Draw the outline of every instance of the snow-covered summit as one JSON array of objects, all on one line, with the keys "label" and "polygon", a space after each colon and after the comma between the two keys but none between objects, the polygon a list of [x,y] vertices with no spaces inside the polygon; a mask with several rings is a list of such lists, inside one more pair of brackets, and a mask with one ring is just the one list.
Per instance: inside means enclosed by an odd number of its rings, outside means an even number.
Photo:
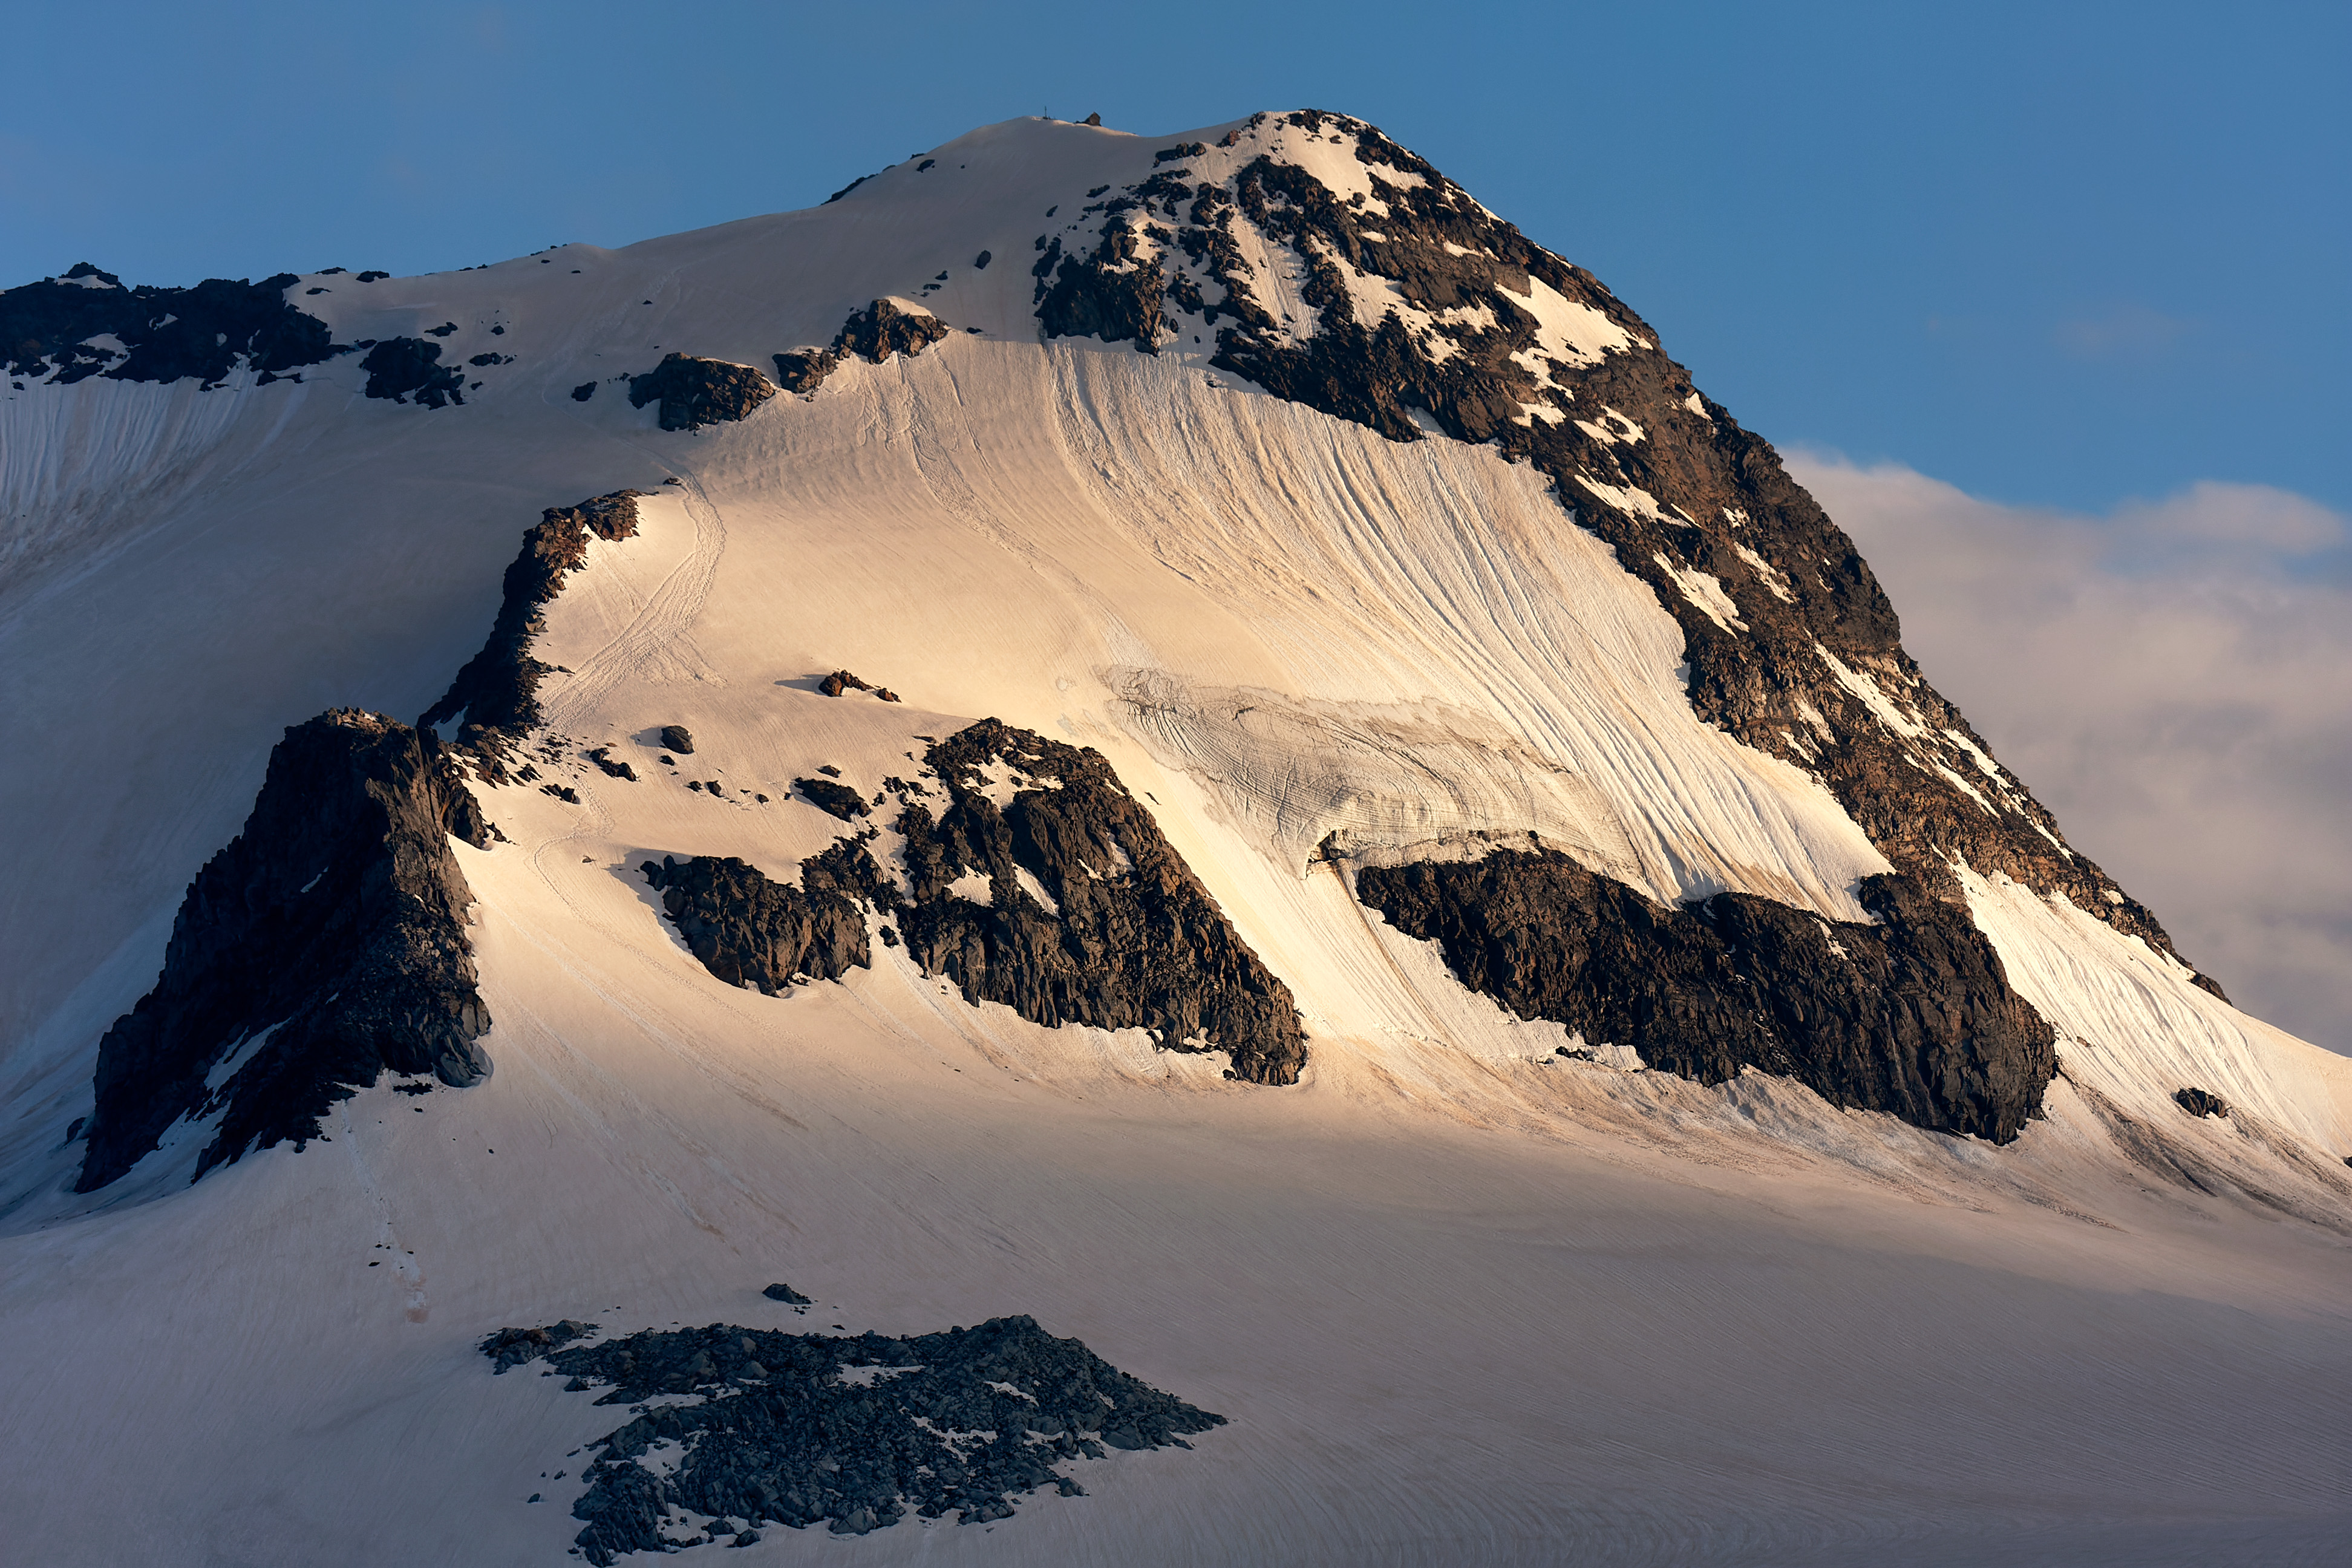
[{"label": "snow-covered summit", "polygon": [[[823,1276],[844,1320],[901,1336],[1052,1304],[1117,1337],[1178,1316],[1153,1234],[1297,1260],[1291,1302],[1357,1290],[1348,1255],[1397,1230],[1357,1198],[1425,1164],[1441,1188],[1554,1181],[1538,1210],[1620,1168],[1717,1215],[1751,1176],[1795,1208],[1934,1207],[1943,1257],[2259,1215],[2326,1248],[2352,1225],[2352,1082],[2339,1062],[2234,1012],[1921,678],[1853,544],[1598,279],[1538,247],[1372,126],[1310,110],[1155,138],[1035,119],[985,128],[861,181],[827,204],[608,251],[581,245],[422,279],[341,270],[173,292],[87,286],[95,270],[0,295],[18,350],[0,416],[5,658],[29,740],[0,788],[14,835],[1,1174],[26,1314],[50,1335],[89,1300],[64,1258],[142,1246],[183,1261],[268,1223],[269,1270],[338,1272],[272,1306],[303,1367],[332,1359],[332,1321],[386,1326],[332,1403],[366,1406],[419,1330],[441,1424],[480,1406],[466,1342],[509,1324],[736,1312],[743,1280]],[[563,1534],[484,1496],[457,1510],[477,1532],[560,1549]],[[1079,1255],[1156,1281],[1141,1305],[1085,1283]],[[1426,1325],[1381,1307],[1358,1325],[1384,1359]],[[1204,1405],[1266,1431],[1272,1410],[1222,1383]],[[2117,1280],[2162,1261],[2117,1243]]]}]

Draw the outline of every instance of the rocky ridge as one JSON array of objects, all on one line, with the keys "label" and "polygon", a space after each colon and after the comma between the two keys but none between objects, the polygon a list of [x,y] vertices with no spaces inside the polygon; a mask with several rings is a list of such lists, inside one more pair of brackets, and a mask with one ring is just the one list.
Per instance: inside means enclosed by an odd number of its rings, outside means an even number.
[{"label": "rocky ridge", "polygon": [[1438,942],[1455,976],[1523,1016],[1563,1023],[1591,1043],[1632,1046],[1645,1065],[1712,1085],[1751,1067],[1802,1081],[1833,1104],[1891,1113],[1919,1127],[2007,1143],[2037,1114],[2056,1065],[2052,1027],[2011,989],[1997,952],[1960,909],[1928,897],[1914,879],[1898,874],[1864,879],[1859,897],[1879,923],[1836,922],[1761,898],[1729,891],[1685,907],[1667,908],[1552,849],[1500,850],[1475,861],[1362,868],[1354,875],[1358,897],[1406,935]]},{"label": "rocky ridge", "polygon": [[1000,1002],[1041,1025],[1149,1029],[1162,1049],[1228,1051],[1234,1077],[1265,1085],[1296,1082],[1307,1051],[1290,992],[1266,969],[1102,756],[986,719],[929,746],[919,779],[887,781],[883,796],[897,795],[895,878],[873,855],[881,830],[871,826],[803,863],[800,887],[776,883],[740,859],[711,858],[645,863],[641,868],[695,956],[719,979],[780,995],[799,977],[830,980],[871,963],[866,910],[895,921],[884,940],[901,941],[925,973],[953,980],[970,1003]]},{"label": "rocky ridge", "polygon": [[543,606],[561,594],[569,574],[585,567],[591,536],[615,542],[634,536],[637,527],[636,501],[647,492],[625,489],[565,508],[546,508],[541,522],[526,531],[521,549],[504,574],[502,600],[489,637],[483,648],[460,669],[446,694],[417,721],[420,730],[462,718],[456,743],[484,779],[508,783],[514,748],[541,724],[537,686],[551,668],[530,656],[531,644],[544,627]]},{"label": "rocky ridge", "polygon": [[166,383],[194,376],[208,389],[217,386],[241,363],[257,372],[258,383],[300,378],[298,370],[351,350],[332,342],[327,324],[296,308],[284,296],[299,277],[285,273],[256,282],[213,279],[185,289],[123,285],[119,278],[83,261],[58,278],[0,291],[0,354],[12,376],[65,385],[96,375],[123,381]]},{"label": "rocky ridge", "polygon": [[256,1147],[315,1138],[331,1106],[389,1072],[467,1086],[488,1075],[491,1064],[476,1043],[491,1023],[478,993],[465,916],[473,897],[447,844],[451,833],[480,845],[487,832],[451,759],[431,736],[381,715],[339,709],[290,729],[272,753],[265,781],[242,833],[206,864],[184,896],[156,985],[103,1037],[96,1073],[96,1100],[78,1192],[107,1186],[155,1148],[176,1121],[218,1119],[196,1162],[196,1176]]},{"label": "rocky ridge", "polygon": [[889,299],[877,299],[864,310],[852,312],[828,347],[803,349],[774,354],[779,384],[788,391],[804,395],[815,392],[848,354],[879,365],[894,354],[913,358],[950,334],[947,324],[929,313],[902,310]]},{"label": "rocky ridge", "polygon": [[[1590,274],[1533,244],[1427,163],[1361,121],[1311,110],[1255,119],[1223,139],[1219,178],[1194,172],[1215,150],[1196,142],[1161,149],[1147,179],[1093,193],[1075,222],[1036,237],[1034,306],[1046,336],[1088,336],[1154,353],[1180,333],[1210,336],[1216,367],[1402,443],[1436,434],[1496,447],[1548,474],[1575,521],[1612,545],[1625,568],[1649,584],[1685,634],[1689,698],[1703,718],[1819,778],[1895,866],[1947,902],[1960,900],[1954,861],[2054,893],[2167,954],[2174,950],[2154,915],[2063,841],[2054,820],[1930,685],[1901,646],[1897,616],[1852,542],[1787,474],[1773,449],[1695,388],[1647,325]],[[1353,167],[1345,195],[1306,166],[1336,156]],[[1306,314],[1270,308],[1294,288]]]}]

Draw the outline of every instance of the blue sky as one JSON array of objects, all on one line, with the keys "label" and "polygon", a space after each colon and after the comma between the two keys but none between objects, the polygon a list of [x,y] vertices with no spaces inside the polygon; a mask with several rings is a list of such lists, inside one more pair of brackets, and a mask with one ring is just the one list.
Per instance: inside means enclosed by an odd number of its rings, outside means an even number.
[{"label": "blue sky", "polygon": [[12,7],[9,91],[0,97],[0,282],[29,281],[86,258],[141,282],[336,265],[429,271],[581,239],[607,246],[819,200],[849,179],[982,123],[1042,110],[1153,133],[1300,104],[1357,113],[1423,153],[1537,239],[1592,269],[1650,321],[1707,390],[1774,441],[1906,465],[2001,501],[2097,509],[2209,479],[2265,483],[2347,508],[2346,368],[2352,363],[2352,9],[2340,5],[271,5]]}]

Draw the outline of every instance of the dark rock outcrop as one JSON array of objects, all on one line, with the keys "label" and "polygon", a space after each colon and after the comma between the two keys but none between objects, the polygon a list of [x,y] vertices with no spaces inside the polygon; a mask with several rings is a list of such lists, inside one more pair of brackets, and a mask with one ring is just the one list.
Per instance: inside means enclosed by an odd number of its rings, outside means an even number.
[{"label": "dark rock outcrop", "polygon": [[1139,259],[1136,228],[1110,223],[1094,250],[1084,255],[1064,255],[1058,238],[1053,241],[1035,269],[1043,279],[1051,268],[1050,281],[1040,281],[1036,312],[1049,337],[1096,337],[1108,342],[1131,341],[1139,350],[1154,353],[1163,331],[1161,300],[1166,285],[1158,265]]},{"label": "dark rock outcrop", "polygon": [[789,989],[795,976],[836,980],[852,967],[871,966],[866,912],[871,903],[887,896],[887,884],[859,840],[845,840],[803,863],[799,887],[774,882],[746,862],[730,858],[647,860],[640,869],[662,897],[663,908],[696,958],[715,976],[732,984],[750,984],[772,996]]},{"label": "dark rock outcrop", "polygon": [[477,1348],[492,1360],[494,1374],[502,1374],[515,1365],[524,1364],[595,1331],[596,1325],[566,1319],[555,1324],[540,1327],[505,1328],[486,1338]]},{"label": "dark rock outcrop", "polygon": [[[1351,142],[1370,194],[1344,197],[1269,149],[1215,184],[1165,168],[1087,208],[1094,221],[1069,240],[1039,238],[1037,315],[1047,335],[1126,340],[1151,353],[1174,325],[1213,336],[1213,364],[1281,395],[1407,443],[1424,438],[1421,424],[1530,463],[1555,480],[1562,505],[1651,588],[1685,632],[1690,700],[1700,716],[1821,780],[1894,865],[1943,901],[1960,898],[1950,860],[2065,896],[2080,909],[2168,953],[2174,949],[2154,915],[2063,841],[2055,822],[1903,652],[1896,616],[1853,542],[1787,474],[1773,448],[1696,390],[1648,326],[1590,274],[1526,239],[1423,161],[1358,120],[1311,110],[1251,121],[1260,142],[1302,134]],[[1298,270],[1312,320],[1276,321],[1245,256],[1263,250]],[[1396,301],[1377,321],[1358,320],[1354,283],[1372,279]],[[1692,589],[1702,574],[1717,584],[1734,616]]]},{"label": "dark rock outcrop", "polygon": [[[803,863],[800,889],[773,882],[740,861],[700,859],[645,866],[690,949],[719,978],[777,994],[796,973],[826,979],[871,963],[864,910],[870,906],[895,921],[898,937],[925,972],[954,980],[970,1002],[999,1001],[1038,1024],[1148,1028],[1163,1049],[1229,1051],[1234,1077],[1266,1085],[1296,1082],[1307,1051],[1290,993],[1259,961],[1102,756],[987,719],[929,746],[925,769],[934,784],[893,779],[908,882],[904,897],[866,851],[873,828]],[[968,877],[987,879],[985,904],[956,890]],[[830,781],[795,780],[804,795]]]},{"label": "dark rock outcrop", "polygon": [[544,625],[541,607],[560,594],[568,574],[585,566],[590,535],[615,542],[636,532],[636,500],[646,492],[627,489],[567,508],[547,508],[540,523],[525,532],[522,549],[505,573],[501,604],[488,643],[460,671],[445,695],[417,721],[421,729],[464,716],[457,743],[486,778],[506,783],[510,752],[541,720],[536,695],[539,680],[553,668],[532,658],[529,649]]},{"label": "dark rock outcrop", "polygon": [[865,680],[850,671],[843,669],[832,672],[820,682],[819,690],[824,696],[836,698],[852,689],[870,692],[882,701],[896,702],[901,700],[895,692]]},{"label": "dark rock outcrop", "polygon": [[[924,760],[949,796],[936,818],[925,804],[906,805],[899,816],[912,903],[895,911],[908,951],[925,970],[957,981],[970,1001],[1000,1001],[1038,1023],[1148,1028],[1164,1048],[1228,1050],[1236,1077],[1266,1085],[1296,1082],[1306,1054],[1293,997],[1240,939],[1212,898],[1098,752],[1065,745],[988,719],[930,746]],[[950,885],[971,872],[987,876],[992,896],[986,907],[954,894]],[[1003,806],[992,800],[992,774],[1013,789]],[[1046,902],[1024,887],[1021,871],[1034,878]]]},{"label": "dark rock outcrop", "polygon": [[880,364],[895,354],[915,357],[950,334],[947,325],[933,315],[904,311],[888,300],[874,300],[866,310],[850,314],[832,345],[835,353],[856,355],[873,363]]},{"label": "dark rock outcrop", "polygon": [[454,1087],[479,1081],[490,1066],[476,1041],[488,1027],[464,928],[471,894],[446,844],[452,831],[480,845],[487,834],[458,773],[431,736],[379,715],[341,709],[290,729],[272,754],[264,784],[242,833],[206,864],[185,894],[157,984],[100,1043],[88,1150],[77,1191],[95,1191],[126,1173],[178,1120],[219,1119],[196,1163],[197,1175],[248,1150],[314,1137],[331,1105],[386,1073],[435,1075]]},{"label": "dark rock outcrop", "polygon": [[856,790],[828,779],[817,778],[797,778],[793,781],[793,787],[814,805],[845,822],[867,816],[871,808],[863,795]]},{"label": "dark rock outcrop", "polygon": [[1592,1042],[1632,1046],[1648,1066],[1714,1084],[1748,1067],[1801,1080],[1832,1103],[1889,1112],[1917,1126],[2010,1142],[2037,1110],[2055,1067],[2053,1029],[2010,986],[1997,953],[1960,908],[1937,900],[1901,874],[1866,879],[1860,897],[1881,924],[1837,922],[1756,896],[1727,892],[1684,908],[1667,908],[1554,850],[1497,851],[1478,861],[1364,868],[1356,874],[1357,895],[1405,934],[1438,942],[1456,978],[1522,1016],[1566,1024]]},{"label": "dark rock outcrop", "polygon": [[2200,1088],[2184,1087],[2175,1090],[2172,1098],[2184,1111],[2200,1118],[2228,1118],[2231,1112],[2228,1103],[2221,1097]]},{"label": "dark rock outcrop", "polygon": [[[1158,1390],[1105,1363],[1077,1340],[1055,1337],[1024,1314],[908,1338],[798,1334],[727,1325],[644,1332],[587,1345],[541,1347],[554,1374],[571,1376],[566,1390],[604,1389],[596,1405],[633,1405],[633,1419],[593,1443],[572,1515],[584,1522],[574,1541],[586,1562],[607,1566],[622,1554],[731,1539],[768,1522],[861,1534],[915,1515],[977,1523],[1011,1517],[1015,1496],[1050,1486],[1069,1496],[1082,1491],[1058,1467],[1117,1448],[1190,1447],[1183,1437],[1222,1426],[1224,1419]],[[569,1323],[548,1330],[504,1330],[479,1347],[503,1370],[536,1332],[553,1342]],[[691,1536],[664,1525],[682,1510],[723,1521]],[[649,1462],[656,1446],[681,1454],[673,1466]],[[664,1396],[699,1396],[696,1403],[646,1403]]]},{"label": "dark rock outcrop", "polygon": [[828,348],[808,348],[774,355],[780,386],[800,395],[814,392],[845,358],[853,355],[879,365],[895,353],[915,358],[950,333],[947,324],[932,315],[903,310],[888,300],[876,299],[864,310],[852,312]]},{"label": "dark rock outcrop", "polygon": [[434,408],[462,403],[463,377],[455,367],[439,365],[441,345],[420,339],[402,337],[379,342],[371,346],[360,367],[370,375],[364,390],[366,397],[404,403],[413,397],[419,405]]},{"label": "dark rock outcrop", "polygon": [[809,349],[792,353],[781,353],[772,356],[777,368],[777,383],[783,390],[796,394],[814,393],[839,364],[839,356],[828,349]]},{"label": "dark rock outcrop", "polygon": [[[195,376],[208,388],[219,385],[240,361],[258,372],[263,384],[349,350],[332,343],[327,325],[289,303],[285,291],[299,279],[289,273],[259,281],[210,279],[190,288],[124,287],[116,276],[80,262],[61,277],[0,291],[0,356],[11,374],[30,379],[54,375],[54,385],[98,375],[118,380],[163,383]],[[122,348],[95,346],[89,340],[110,335]]]},{"label": "dark rock outcrop", "polygon": [[678,725],[665,725],[659,731],[658,740],[661,745],[681,755],[694,754],[695,749],[690,731],[685,727]]},{"label": "dark rock outcrop", "polygon": [[775,1282],[766,1287],[761,1293],[766,1299],[788,1305],[805,1307],[813,1304],[812,1299],[799,1292],[786,1283]]},{"label": "dark rock outcrop", "polygon": [[636,407],[659,400],[658,422],[663,430],[689,431],[709,425],[743,419],[777,394],[777,388],[751,367],[672,352],[654,371],[630,378],[629,403]]}]

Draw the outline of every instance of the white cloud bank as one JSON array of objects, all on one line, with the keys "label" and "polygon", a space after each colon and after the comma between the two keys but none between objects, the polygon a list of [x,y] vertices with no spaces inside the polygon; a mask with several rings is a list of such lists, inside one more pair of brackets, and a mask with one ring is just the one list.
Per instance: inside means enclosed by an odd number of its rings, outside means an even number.
[{"label": "white cloud bank", "polygon": [[2352,529],[2344,516],[2305,498],[2267,487],[2203,482],[2160,502],[2126,502],[2104,518],[1987,502],[1897,464],[1860,468],[1832,454],[1796,451],[1787,465],[1863,549],[1901,616],[1907,649],[2059,818],[2070,840],[2157,911],[2187,957],[2215,975],[2242,1007],[2318,1044],[2352,1055]]}]

